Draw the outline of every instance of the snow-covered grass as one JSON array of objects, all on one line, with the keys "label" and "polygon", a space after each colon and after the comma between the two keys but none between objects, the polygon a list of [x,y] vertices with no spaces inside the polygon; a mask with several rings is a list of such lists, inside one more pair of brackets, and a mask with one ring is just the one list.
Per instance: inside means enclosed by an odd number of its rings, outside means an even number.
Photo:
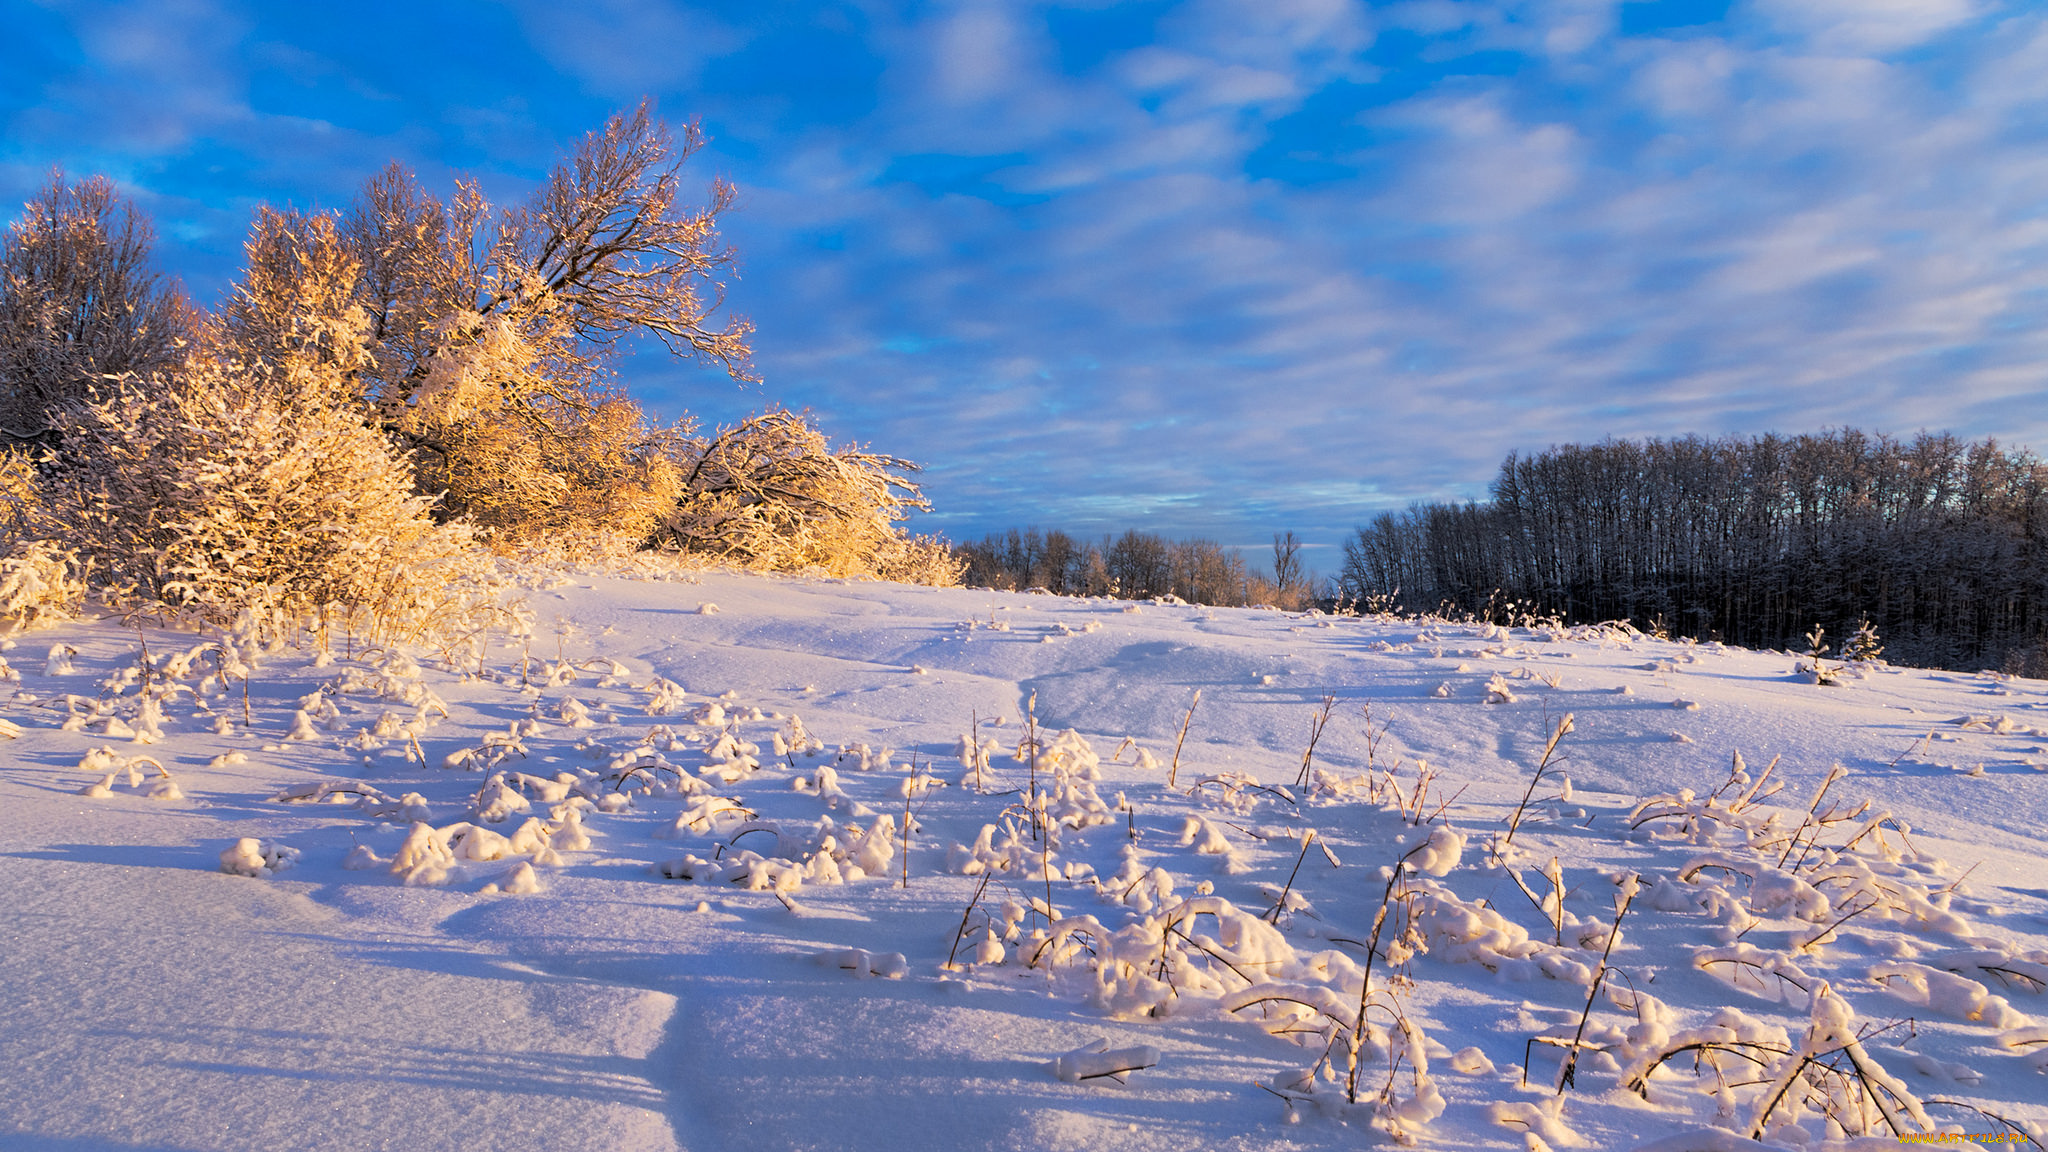
[{"label": "snow-covered grass", "polygon": [[342,638],[173,635],[102,619],[17,635],[0,670],[3,726],[0,993],[0,1145],[9,1148],[1348,1148],[1378,1140],[1462,1148],[1893,1147],[1901,1134],[2041,1132],[2048,1119],[2048,684],[2002,677],[1852,665],[1821,686],[1792,657],[1589,629],[1515,629],[717,573],[631,581],[582,573],[535,582],[522,615],[535,630],[465,650],[365,649]]}]

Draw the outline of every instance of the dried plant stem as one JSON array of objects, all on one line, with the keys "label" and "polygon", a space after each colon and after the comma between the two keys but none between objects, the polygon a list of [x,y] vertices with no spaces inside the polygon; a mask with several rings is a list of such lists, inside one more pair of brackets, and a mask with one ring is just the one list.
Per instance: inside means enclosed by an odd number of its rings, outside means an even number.
[{"label": "dried plant stem", "polygon": [[965,909],[945,965],[946,970],[954,970],[958,946],[962,941],[973,911],[983,896],[993,873],[985,870],[974,895]]},{"label": "dried plant stem", "polygon": [[1820,946],[1837,929],[1850,920],[1879,906],[1884,902],[1880,899],[1873,898],[1868,904],[1853,909],[1841,916],[1817,933],[1794,945],[1792,950],[1795,955]]},{"label": "dried plant stem", "polygon": [[902,865],[901,869],[902,885],[907,890],[909,886],[909,845],[912,797],[916,789],[916,762],[914,756],[910,768],[910,776],[905,788],[903,819],[901,834]]},{"label": "dried plant stem", "polygon": [[1304,833],[1300,853],[1278,900],[1266,917],[1276,924],[1284,911],[1294,882],[1305,859],[1307,851],[1316,838],[1316,833],[1312,828]]},{"label": "dried plant stem", "polygon": [[1312,767],[1313,755],[1321,734],[1331,715],[1335,701],[1335,695],[1326,693],[1319,709],[1311,721],[1309,740],[1305,749],[1297,779],[1297,787],[1305,788],[1308,784]]},{"label": "dried plant stem", "polygon": [[1370,702],[1361,705],[1366,743],[1369,775],[1377,769],[1377,750],[1387,731],[1389,725],[1384,722],[1375,730],[1371,717]]},{"label": "dried plant stem", "polygon": [[1588,998],[1560,1076],[1557,1092],[1561,1095],[1565,1087],[1573,1083],[1577,1056],[1581,1049],[1583,1038],[1600,985],[1607,971],[1609,956],[1619,937],[1620,924],[1632,902],[1635,892],[1635,879],[1633,875],[1616,904],[1616,917],[1603,950],[1599,965],[1589,987]]},{"label": "dried plant stem", "polygon": [[1405,875],[1409,859],[1430,845],[1430,841],[1426,838],[1401,856],[1392,868],[1367,941],[1359,1005],[1351,1030],[1347,1076],[1347,1102],[1356,1104],[1359,1067],[1358,1054],[1364,1039],[1368,1011],[1371,1004],[1371,979],[1380,939],[1395,890]]},{"label": "dried plant stem", "polygon": [[1029,749],[1029,807],[1034,838],[1042,838],[1044,831],[1042,825],[1038,783],[1039,742],[1036,731],[1035,706],[1036,695],[1035,690],[1027,700],[1027,728],[1026,743]]},{"label": "dried plant stem", "polygon": [[970,737],[971,743],[970,756],[973,762],[975,777],[975,788],[978,794],[983,791],[982,766],[985,757],[981,749],[978,731],[978,710],[971,710],[971,722]]},{"label": "dried plant stem", "polygon": [[1050,866],[1049,859],[1051,834],[1049,828],[1046,835],[1041,841],[1041,870],[1045,891],[1045,905],[1049,927],[1054,919]]},{"label": "dried plant stem", "polygon": [[1176,787],[1177,768],[1182,748],[1192,717],[1201,699],[1201,691],[1197,689],[1183,719],[1176,741],[1169,772],[1169,788]]},{"label": "dried plant stem", "polygon": [[1816,839],[1820,832],[1815,816],[1821,802],[1833,783],[1847,775],[1847,770],[1838,764],[1833,766],[1816,792],[1804,819],[1789,841],[1775,865],[1782,868],[1795,847],[1799,846],[1808,827],[1814,828]]},{"label": "dried plant stem", "polygon": [[1910,755],[1924,742],[1931,741],[1934,732],[1931,728],[1925,735],[1917,739],[1887,766],[1888,769],[1895,768],[1906,756]]},{"label": "dried plant stem", "polygon": [[1573,730],[1575,714],[1567,713],[1557,724],[1550,734],[1541,757],[1522,798],[1510,818],[1508,832],[1502,843],[1511,844],[1535,791],[1545,776],[1552,757],[1562,737]]}]

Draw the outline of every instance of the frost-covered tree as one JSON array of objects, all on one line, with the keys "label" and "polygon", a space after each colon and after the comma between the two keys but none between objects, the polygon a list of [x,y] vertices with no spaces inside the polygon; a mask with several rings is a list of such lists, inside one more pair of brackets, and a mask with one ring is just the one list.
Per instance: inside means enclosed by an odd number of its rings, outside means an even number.
[{"label": "frost-covered tree", "polygon": [[617,506],[630,520],[648,515],[679,435],[623,418],[638,413],[617,390],[612,363],[622,339],[650,335],[673,351],[748,378],[750,325],[720,312],[733,257],[718,238],[717,217],[732,204],[733,188],[714,181],[705,205],[683,205],[680,168],[704,141],[694,124],[677,140],[644,104],[583,139],[523,207],[493,216],[474,186],[463,183],[445,203],[396,166],[370,181],[345,227],[361,268],[355,298],[369,316],[371,361],[362,374],[365,400],[420,466],[422,487],[442,494],[444,512],[513,533],[554,529],[565,512]]},{"label": "frost-covered tree", "polygon": [[330,215],[259,207],[245,245],[246,271],[206,333],[215,358],[243,368],[224,383],[265,388],[284,406],[298,408],[359,408],[362,401],[362,374],[371,364],[368,312],[355,300],[363,266]]},{"label": "frost-covered tree", "polygon": [[176,286],[161,279],[149,266],[153,233],[148,223],[104,176],[69,184],[59,172],[25,207],[0,244],[0,430],[11,441],[50,442],[52,414],[67,403],[88,398],[111,377],[167,369],[179,359],[197,316]]}]

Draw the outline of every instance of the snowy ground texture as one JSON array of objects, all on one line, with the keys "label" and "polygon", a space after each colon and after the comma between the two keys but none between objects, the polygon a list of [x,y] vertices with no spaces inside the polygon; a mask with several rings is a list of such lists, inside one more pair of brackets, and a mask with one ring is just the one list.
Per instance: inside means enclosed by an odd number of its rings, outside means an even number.
[{"label": "snowy ground texture", "polygon": [[[1896,1130],[2048,1140],[2048,684],[1998,676],[1867,668],[1818,686],[1789,657],[1611,633],[1406,622],[708,573],[687,580],[557,579],[530,590],[534,635],[493,639],[484,655],[261,645],[100,621],[16,637],[0,691],[0,931],[0,1145],[8,1149],[1317,1149],[1404,1142],[1446,1148],[1898,1147]],[[1334,700],[1309,765],[1303,751],[1326,696]]]}]

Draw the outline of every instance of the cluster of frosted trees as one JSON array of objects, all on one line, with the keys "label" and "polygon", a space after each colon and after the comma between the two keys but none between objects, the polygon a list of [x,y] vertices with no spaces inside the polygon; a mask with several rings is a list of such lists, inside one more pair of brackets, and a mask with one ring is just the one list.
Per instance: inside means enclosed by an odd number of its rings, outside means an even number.
[{"label": "cluster of frosted trees", "polygon": [[388,599],[409,584],[437,582],[436,564],[482,546],[578,541],[591,548],[672,547],[757,566],[945,580],[958,569],[942,544],[906,538],[897,524],[923,502],[905,460],[831,445],[805,418],[780,410],[710,433],[651,421],[621,389],[613,368],[624,341],[653,341],[722,373],[749,380],[751,327],[722,308],[731,261],[716,225],[734,190],[714,181],[703,204],[685,203],[680,168],[703,141],[693,125],[678,139],[642,105],[583,138],[521,206],[494,210],[468,182],[439,197],[396,165],[368,181],[348,212],[257,211],[241,278],[217,312],[203,313],[149,269],[150,227],[104,178],[51,182],[7,232],[0,264],[0,492],[9,514],[7,547],[45,557],[62,552],[99,588],[140,601],[220,615],[251,598],[296,610]]},{"label": "cluster of frosted trees", "polygon": [[971,585],[1010,589],[1040,588],[1061,595],[1113,595],[1131,599],[1173,595],[1193,603],[1213,605],[1265,604],[1291,608],[1305,607],[1310,602],[1312,581],[1302,568],[1299,542],[1291,531],[1274,537],[1274,577],[1250,570],[1241,555],[1205,538],[1173,539],[1133,530],[1095,542],[1082,541],[1060,530],[1042,531],[1034,528],[987,535],[982,541],[959,544],[954,551],[965,566],[964,580]]},{"label": "cluster of frosted trees", "polygon": [[1486,503],[1421,505],[1377,517],[1347,541],[1339,586],[1351,598],[1391,597],[1400,608],[1498,614],[1529,611],[1577,622],[1624,619],[1640,627],[1758,647],[1801,647],[1814,624],[1844,638],[1865,618],[1886,638],[1886,656],[1899,662],[1963,668],[1997,667],[2041,675],[2048,636],[2048,467],[2030,453],[1928,433],[1906,441],[1844,429],[1819,435],[1603,442],[1506,459]]}]

